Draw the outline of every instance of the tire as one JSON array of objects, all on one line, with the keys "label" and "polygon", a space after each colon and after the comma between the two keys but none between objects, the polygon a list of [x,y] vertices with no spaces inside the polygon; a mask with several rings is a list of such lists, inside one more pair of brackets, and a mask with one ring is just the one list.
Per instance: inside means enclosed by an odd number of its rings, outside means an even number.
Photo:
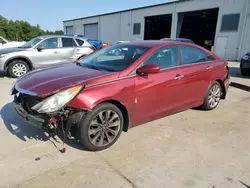
[{"label": "tire", "polygon": [[201,108],[205,110],[211,110],[215,109],[218,105],[220,101],[222,93],[222,89],[220,84],[216,81],[209,87],[209,88],[207,92],[206,96],[202,105]]},{"label": "tire", "polygon": [[242,68],[241,69],[241,75],[243,76],[247,76],[248,74],[248,69]]},{"label": "tire", "polygon": [[[123,115],[119,108],[116,106],[110,103],[102,103],[94,108],[91,112],[87,113],[81,120],[78,126],[77,133],[77,137],[79,141],[87,150],[92,151],[99,151],[108,148],[114,144],[120,136],[121,133],[123,129],[124,120]],[[113,123],[108,125],[109,124],[101,123],[101,115],[104,123],[108,119],[104,118],[108,117],[109,120],[113,119]],[[106,127],[113,125],[112,127],[108,128]],[[117,124],[116,123],[120,125],[118,126],[113,126]],[[112,131],[109,130],[111,129]]]},{"label": "tire", "polygon": [[[8,69],[8,73],[10,77],[14,78],[18,78],[22,76],[28,72],[30,71],[29,65],[24,61],[22,60],[14,60],[9,64]],[[17,69],[20,68],[19,70]]]},{"label": "tire", "polygon": [[78,61],[85,57],[85,55],[81,56],[76,60]]}]

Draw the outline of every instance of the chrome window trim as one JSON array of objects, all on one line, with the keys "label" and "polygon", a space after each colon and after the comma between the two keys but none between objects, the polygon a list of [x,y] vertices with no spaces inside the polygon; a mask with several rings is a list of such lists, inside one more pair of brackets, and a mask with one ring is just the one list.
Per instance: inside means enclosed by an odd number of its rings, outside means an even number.
[{"label": "chrome window trim", "polygon": [[21,93],[33,96],[38,96],[37,93],[27,90],[20,88],[16,83],[15,86],[14,86],[17,91]]},{"label": "chrome window trim", "polygon": [[[159,70],[162,71],[172,69],[177,68],[189,66],[202,64],[205,63],[215,63],[216,61],[217,60],[212,60],[210,61],[206,61],[197,63],[189,64],[181,64],[177,66],[173,67],[172,67],[161,69]],[[144,63],[143,61],[140,65],[140,66],[138,66],[132,71],[131,72],[129,75],[129,76],[136,75],[136,71],[138,68],[139,67]]]},{"label": "chrome window trim", "polygon": [[134,77],[137,75],[127,75],[129,76],[119,77],[121,78],[116,78],[114,79],[101,82],[93,83],[94,84],[89,84],[85,85],[85,88],[87,88],[99,85],[112,82],[125,79]]}]

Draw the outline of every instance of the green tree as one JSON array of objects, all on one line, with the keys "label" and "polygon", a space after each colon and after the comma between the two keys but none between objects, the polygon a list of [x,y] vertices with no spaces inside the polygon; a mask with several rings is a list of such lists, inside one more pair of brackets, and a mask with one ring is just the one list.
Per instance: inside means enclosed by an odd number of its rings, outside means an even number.
[{"label": "green tree", "polygon": [[27,41],[35,37],[43,35],[62,35],[63,33],[63,31],[62,30],[52,31],[45,31],[40,28],[39,24],[38,24],[35,26],[30,25],[28,22],[21,20],[22,21],[17,20],[14,22],[13,20],[9,20],[0,15],[0,36],[4,37],[9,40],[22,41]]}]

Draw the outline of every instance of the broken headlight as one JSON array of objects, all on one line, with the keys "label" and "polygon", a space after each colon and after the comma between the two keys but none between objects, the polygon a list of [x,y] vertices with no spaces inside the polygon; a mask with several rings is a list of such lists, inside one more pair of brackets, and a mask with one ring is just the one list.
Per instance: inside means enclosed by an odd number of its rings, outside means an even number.
[{"label": "broken headlight", "polygon": [[83,87],[81,86],[78,86],[71,88],[53,95],[50,97],[32,107],[33,110],[35,110],[40,113],[52,113],[57,111],[64,107],[67,103],[68,103],[81,91]]}]

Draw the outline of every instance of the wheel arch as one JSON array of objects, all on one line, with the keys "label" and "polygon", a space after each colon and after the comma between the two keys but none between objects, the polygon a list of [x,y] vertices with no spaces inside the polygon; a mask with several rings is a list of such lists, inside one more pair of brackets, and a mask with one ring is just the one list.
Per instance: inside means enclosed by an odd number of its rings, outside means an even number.
[{"label": "wheel arch", "polygon": [[13,57],[7,60],[4,66],[4,70],[6,71],[10,63],[15,60],[21,60],[25,61],[28,65],[30,69],[31,70],[35,69],[34,68],[32,63],[30,59],[24,56],[17,56]]},{"label": "wheel arch", "polygon": [[218,79],[216,80],[214,81],[216,81],[220,84],[222,91],[221,99],[225,99],[226,97],[226,89],[224,84],[222,80]]},{"label": "wheel arch", "polygon": [[127,108],[120,102],[119,101],[110,99],[111,100],[106,100],[101,102],[95,105],[98,105],[104,103],[110,103],[118,107],[121,111],[123,115],[124,119],[124,124],[123,131],[126,132],[127,132],[130,126],[130,120]]}]

